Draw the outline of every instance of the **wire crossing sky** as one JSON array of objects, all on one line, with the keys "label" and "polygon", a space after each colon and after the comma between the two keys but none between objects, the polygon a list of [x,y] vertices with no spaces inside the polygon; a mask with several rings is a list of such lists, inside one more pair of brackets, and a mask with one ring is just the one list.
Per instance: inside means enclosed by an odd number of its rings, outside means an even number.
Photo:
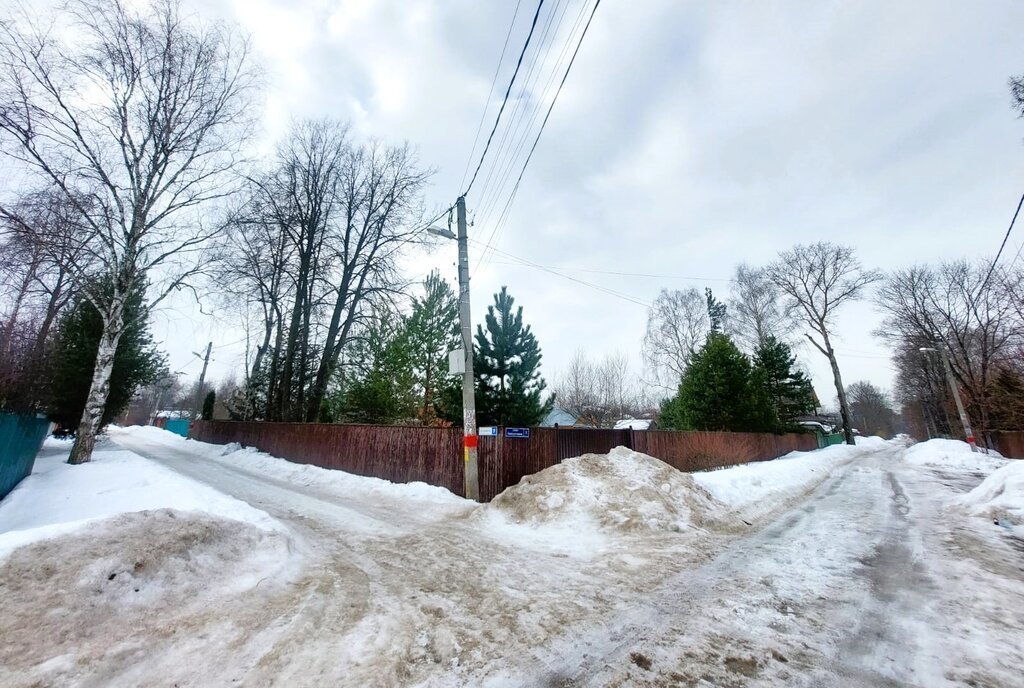
[{"label": "wire crossing sky", "polygon": [[[551,379],[581,347],[594,357],[620,350],[638,366],[647,309],[662,288],[709,287],[725,301],[736,264],[763,265],[793,244],[832,239],[853,245],[864,265],[885,270],[957,257],[991,261],[1003,238],[1024,171],[1024,123],[1011,108],[1008,78],[1024,72],[1019,37],[1024,5],[1013,1],[930,4],[927,13],[916,3],[681,3],[675,0],[601,4],[514,197],[511,192],[594,4],[594,0],[547,0],[537,15],[537,3],[448,3],[435,0],[218,0],[212,4],[193,1],[194,13],[241,23],[266,71],[266,103],[258,150],[267,155],[295,118],[331,116],[350,121],[354,136],[411,144],[423,165],[435,170],[425,201],[427,218],[448,208],[479,160],[483,160],[469,199],[473,297],[477,323],[495,291],[507,284],[544,350],[543,374]],[[892,379],[885,347],[871,335],[881,318],[868,301],[840,311],[837,347],[846,382],[864,379],[888,388]],[[220,312],[204,317],[184,294],[158,320],[154,335],[165,338],[176,370],[212,335],[216,347],[245,336]],[[455,282],[454,247],[445,243],[409,258],[404,266],[413,281],[436,268]],[[813,351],[798,352],[824,401],[834,397],[827,362]],[[208,375],[225,376],[243,354],[244,344],[220,349]],[[504,102],[504,110],[485,157],[480,149]],[[1008,239],[1000,264],[1019,249],[1015,232]],[[488,243],[501,260],[480,264]],[[690,275],[715,278],[691,282],[668,277]]]}]

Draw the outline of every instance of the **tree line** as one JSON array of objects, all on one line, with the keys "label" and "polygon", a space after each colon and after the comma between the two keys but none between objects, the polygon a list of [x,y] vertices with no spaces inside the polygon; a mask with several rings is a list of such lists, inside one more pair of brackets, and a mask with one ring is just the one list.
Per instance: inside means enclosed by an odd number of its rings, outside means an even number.
[{"label": "tree line", "polygon": [[[946,352],[969,413],[981,438],[987,442],[992,431],[1024,428],[1024,295],[1021,269],[984,260],[973,262],[961,259],[882,272],[863,267],[852,249],[825,241],[781,251],[776,260],[762,267],[738,266],[733,279],[732,300],[718,305],[709,290],[704,296],[694,289],[662,291],[650,310],[644,344],[645,357],[662,381],[677,385],[676,394],[662,406],[662,426],[695,429],[748,430],[791,427],[791,421],[819,406],[808,385],[804,386],[790,348],[803,339],[829,362],[841,423],[847,442],[853,442],[853,428],[892,435],[899,428],[913,428],[919,436],[956,436],[961,434],[951,390],[944,375],[939,350]],[[874,334],[890,347],[896,372],[892,396],[865,381],[844,384],[834,340],[838,318],[844,304],[869,298],[884,318]]]},{"label": "tree line", "polygon": [[[327,119],[295,122],[267,160],[249,160],[261,76],[244,35],[225,23],[204,23],[182,13],[178,0],[73,0],[52,18],[17,10],[0,22],[0,149],[22,178],[18,193],[1,200],[5,310],[0,332],[0,404],[7,410],[44,410],[77,428],[71,462],[88,461],[98,432],[142,384],[166,384],[169,372],[147,329],[151,315],[169,295],[209,288],[246,332],[249,344],[241,383],[219,395],[236,417],[280,421],[459,422],[462,407],[457,380],[446,374],[445,355],[458,341],[452,287],[436,273],[416,287],[399,270],[403,255],[426,240],[423,190],[431,175],[408,146],[359,140],[343,122]],[[739,267],[728,303],[694,290],[662,291],[652,306],[643,345],[644,358],[669,394],[661,409],[667,424],[677,427],[786,430],[812,402],[806,378],[794,361],[794,340],[804,340],[830,363],[844,431],[852,442],[852,407],[833,344],[837,313],[845,303],[871,295],[887,317],[878,334],[897,352],[896,399],[932,433],[950,433],[950,405],[936,361],[919,351],[939,344],[949,351],[954,371],[982,431],[1021,425],[1021,300],[1019,271],[960,261],[882,273],[862,268],[850,248],[823,243],[793,247],[764,268]],[[531,426],[558,400],[600,426],[622,415],[649,412],[659,395],[628,379],[620,357],[593,364],[580,355],[550,395],[541,373],[541,345],[504,287],[475,331],[473,355],[480,422]],[[1023,111],[1019,78],[1010,83],[1017,107]]]}]

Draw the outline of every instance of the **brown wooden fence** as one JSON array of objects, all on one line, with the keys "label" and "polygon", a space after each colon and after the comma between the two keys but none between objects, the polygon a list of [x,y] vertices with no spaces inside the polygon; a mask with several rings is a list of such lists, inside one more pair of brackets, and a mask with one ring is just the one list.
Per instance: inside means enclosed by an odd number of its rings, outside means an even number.
[{"label": "brown wooden fence", "polygon": [[[213,421],[195,421],[189,437],[216,444],[235,442],[289,460],[397,482],[423,481],[463,495],[462,429],[355,425]],[[814,450],[818,445],[813,434],[776,434],[532,428],[527,438],[506,437],[500,427],[498,435],[479,437],[481,500],[488,501],[523,477],[541,471],[565,459],[588,453],[605,453],[620,445],[654,456],[683,471],[701,470],[775,458],[794,450]]]},{"label": "brown wooden fence", "polygon": [[992,439],[996,450],[1005,457],[1017,459],[1024,459],[1024,431],[997,431],[991,433]]}]

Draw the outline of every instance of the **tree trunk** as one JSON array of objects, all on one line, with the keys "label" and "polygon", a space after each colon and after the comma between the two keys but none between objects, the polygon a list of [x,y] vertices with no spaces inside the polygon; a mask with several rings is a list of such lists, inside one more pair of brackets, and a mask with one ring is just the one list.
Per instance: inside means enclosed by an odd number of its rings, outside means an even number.
[{"label": "tree trunk", "polygon": [[850,412],[845,389],[842,380],[835,354],[827,335],[823,335],[827,355],[833,374],[836,389],[840,407],[840,414],[842,419],[844,436],[845,440],[848,445],[854,445],[855,443],[850,420]]},{"label": "tree trunk", "polygon": [[110,382],[116,351],[123,329],[123,319],[119,312],[116,317],[106,322],[100,341],[92,381],[83,414],[76,434],[76,438],[68,462],[72,464],[81,464],[90,461],[100,427],[110,388]]},{"label": "tree trunk", "polygon": [[5,361],[9,352],[13,335],[24,299],[28,293],[30,285],[35,273],[33,266],[23,279],[13,305],[11,313],[6,326],[0,336],[0,362]]},{"label": "tree trunk", "polygon": [[[350,304],[350,297],[357,298],[358,294],[354,295],[350,294],[352,270],[350,266],[346,265],[342,279],[337,291],[334,307],[324,343],[324,347],[311,394],[313,400],[307,420],[313,422],[325,395],[330,378],[337,366],[338,358],[346,340],[354,314],[355,304]],[[343,324],[342,317],[348,310]],[[361,278],[360,287],[364,284]]]}]

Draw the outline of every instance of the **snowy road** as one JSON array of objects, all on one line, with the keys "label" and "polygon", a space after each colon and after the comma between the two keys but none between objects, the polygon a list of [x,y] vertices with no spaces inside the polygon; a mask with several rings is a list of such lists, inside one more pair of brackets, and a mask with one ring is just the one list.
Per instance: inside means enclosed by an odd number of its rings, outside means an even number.
[{"label": "snowy road", "polygon": [[[987,529],[945,524],[937,504],[949,489],[942,474],[901,465],[897,448],[854,462],[823,485],[812,497],[756,534],[737,540],[704,566],[677,575],[655,594],[638,601],[637,606],[589,633],[567,635],[534,655],[546,668],[543,682],[548,685],[755,685],[860,686],[1021,685],[1020,667],[1024,665],[1024,552],[1020,542]],[[981,479],[957,475],[956,488],[966,491]]]},{"label": "snowy road", "polygon": [[[140,539],[130,528],[146,526],[145,537],[168,537],[167,519],[131,521],[119,532],[41,544],[37,557],[63,557],[68,578],[41,588],[30,580],[39,561],[24,554],[0,579],[13,629],[33,624],[42,644],[20,637],[20,646],[0,655],[0,677],[10,685],[491,686],[1019,686],[1024,657],[1024,546],[1007,531],[950,508],[950,499],[971,489],[985,474],[960,468],[938,469],[907,462],[902,445],[878,443],[823,462],[818,454],[713,475],[730,490],[765,495],[764,504],[742,511],[752,527],[736,519],[702,520],[698,502],[687,503],[693,527],[590,532],[563,513],[569,528],[515,525],[442,491],[310,473],[291,473],[293,464],[259,465],[254,454],[229,460],[196,452],[194,445],[143,434],[115,433],[118,444],[179,474],[263,510],[287,527],[291,566],[241,593],[218,592],[232,578],[200,555],[206,589],[161,584],[141,606],[104,593],[108,569],[98,569],[85,599],[72,593],[85,580],[73,565]],[[778,494],[779,485],[816,469],[832,474],[812,492]],[[570,493],[554,479],[534,487],[543,500],[555,505]],[[655,473],[655,493],[625,492],[628,502],[665,496],[664,474]],[[691,499],[701,491],[684,475],[676,500]],[[211,532],[199,520],[186,537],[205,543]],[[13,606],[28,590],[40,599]],[[150,554],[128,554],[126,561],[149,561]],[[597,474],[597,478],[621,485],[622,478]],[[252,548],[263,541],[244,529]],[[212,536],[231,537],[221,524]],[[656,515],[652,501],[640,511]]]},{"label": "snowy road", "polygon": [[[377,651],[401,650],[390,657],[348,656],[355,665],[339,672],[340,655],[320,660],[319,677],[362,682],[486,683],[493,685],[767,685],[780,683],[810,685],[1019,685],[1019,667],[1024,665],[1024,553],[992,527],[949,518],[941,506],[955,492],[967,491],[980,477],[946,474],[901,463],[899,446],[868,454],[842,468],[807,499],[754,533],[677,550],[661,540],[635,546],[630,555],[586,562],[534,552],[527,556],[473,536],[471,522],[446,519],[434,512],[415,514],[387,503],[346,500],[215,463],[196,462],[193,456],[121,437],[127,447],[264,510],[303,532],[305,543],[327,560],[317,574],[351,582],[351,575],[338,572],[354,568],[370,594],[359,631],[374,636]],[[345,543],[344,531],[354,531],[381,535]],[[275,669],[287,673],[290,661]]]}]

